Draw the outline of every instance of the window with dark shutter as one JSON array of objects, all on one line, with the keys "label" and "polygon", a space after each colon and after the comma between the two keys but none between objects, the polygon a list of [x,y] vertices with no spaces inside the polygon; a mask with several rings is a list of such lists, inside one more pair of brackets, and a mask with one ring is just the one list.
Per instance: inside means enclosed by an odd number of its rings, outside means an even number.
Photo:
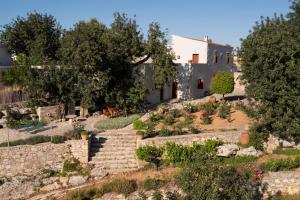
[{"label": "window with dark shutter", "polygon": [[197,82],[197,88],[199,89],[203,89],[204,87],[204,83],[202,79],[198,79]]}]

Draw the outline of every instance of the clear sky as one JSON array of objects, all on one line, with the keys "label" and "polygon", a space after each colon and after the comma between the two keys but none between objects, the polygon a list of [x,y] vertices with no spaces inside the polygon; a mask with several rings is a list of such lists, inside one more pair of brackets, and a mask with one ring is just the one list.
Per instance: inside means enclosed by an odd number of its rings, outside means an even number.
[{"label": "clear sky", "polygon": [[143,32],[147,31],[148,24],[153,21],[159,22],[163,28],[167,28],[169,35],[174,34],[196,38],[202,38],[207,35],[216,42],[238,46],[240,45],[240,39],[246,36],[253,25],[262,16],[272,16],[276,13],[286,14],[289,10],[290,5],[289,0],[2,0],[0,6],[0,25],[8,24],[14,18],[18,16],[25,16],[28,11],[46,12],[54,16],[64,28],[71,28],[74,24],[80,20],[87,20],[94,17],[108,25],[113,21],[113,13],[117,11],[127,13],[131,18],[136,14],[136,19]]}]

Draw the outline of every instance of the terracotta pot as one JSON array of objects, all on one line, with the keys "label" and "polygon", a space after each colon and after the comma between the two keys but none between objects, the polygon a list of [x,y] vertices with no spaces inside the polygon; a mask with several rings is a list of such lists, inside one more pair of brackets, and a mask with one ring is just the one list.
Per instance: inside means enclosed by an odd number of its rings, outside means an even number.
[{"label": "terracotta pot", "polygon": [[82,134],[81,137],[82,140],[88,140],[88,135],[86,135]]},{"label": "terracotta pot", "polygon": [[243,132],[242,134],[241,132],[240,139],[240,144],[245,145],[249,144],[250,140],[250,136],[248,132]]}]

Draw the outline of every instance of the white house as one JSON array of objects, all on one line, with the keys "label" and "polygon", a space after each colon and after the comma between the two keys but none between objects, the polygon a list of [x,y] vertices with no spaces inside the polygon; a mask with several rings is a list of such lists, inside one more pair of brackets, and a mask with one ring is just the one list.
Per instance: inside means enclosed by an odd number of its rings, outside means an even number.
[{"label": "white house", "polygon": [[188,38],[175,35],[172,35],[171,43],[171,47],[175,55],[174,63],[176,63],[178,74],[172,85],[165,87],[162,91],[154,90],[154,83],[151,77],[153,70],[149,67],[151,63],[144,64],[145,85],[151,92],[146,96],[146,100],[151,103],[155,104],[168,99],[197,99],[209,94],[211,81],[218,71],[227,71],[234,72],[236,69],[233,64],[233,47],[215,43],[206,36],[203,40]]}]

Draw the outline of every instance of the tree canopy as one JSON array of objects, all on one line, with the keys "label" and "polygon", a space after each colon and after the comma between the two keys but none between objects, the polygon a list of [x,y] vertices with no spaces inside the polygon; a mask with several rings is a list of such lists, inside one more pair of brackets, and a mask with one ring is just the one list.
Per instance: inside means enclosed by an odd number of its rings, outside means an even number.
[{"label": "tree canopy", "polygon": [[[145,99],[144,97],[146,90],[142,78],[141,64],[145,63],[149,58],[153,60],[154,73],[153,77],[156,88],[161,88],[166,85],[170,84],[175,77],[175,68],[172,61],[175,56],[167,46],[166,32],[161,31],[159,23],[150,23],[147,38],[145,38],[136,22],[134,18],[128,18],[126,14],[114,13],[114,20],[110,26],[105,25],[96,19],[92,19],[88,21],[80,21],[74,25],[72,29],[63,31],[60,38],[60,29],[55,19],[50,15],[34,13],[30,13],[26,19],[19,17],[10,24],[4,26],[1,36],[10,45],[10,49],[18,54],[22,53],[26,56],[38,59],[37,65],[43,65],[42,70],[29,67],[28,80],[25,85],[33,98],[38,96],[42,101],[47,100],[49,103],[68,102],[74,97],[73,102],[80,100],[82,106],[87,108],[92,107],[97,103],[116,105],[121,109],[125,110],[135,109],[142,105]],[[31,36],[28,32],[31,26],[38,26],[33,28],[32,37],[17,34],[21,30]],[[45,40],[36,44],[35,38],[46,38]],[[66,83],[77,92],[76,96],[67,87]],[[46,37],[50,34],[55,39],[51,40]],[[15,37],[20,44],[13,43]],[[46,47],[51,47],[51,51],[46,51]],[[29,48],[33,45],[36,49]],[[51,76],[59,76],[55,79]],[[24,40],[24,44],[20,42]],[[20,29],[21,24],[24,24]]]},{"label": "tree canopy", "polygon": [[27,56],[33,57],[38,60],[41,64],[49,61],[57,59],[56,53],[60,45],[61,27],[53,16],[46,14],[42,14],[34,12],[32,13],[28,13],[26,17],[18,17],[8,24],[4,25],[0,33],[0,40],[6,43],[10,52],[18,54],[23,54]]},{"label": "tree canopy", "polygon": [[222,72],[218,72],[214,78],[211,84],[211,88],[212,92],[218,94],[222,94],[224,99],[224,95],[233,92],[234,88],[234,83],[235,85],[234,78],[234,77],[232,73],[231,72],[221,71]]},{"label": "tree canopy", "polygon": [[286,18],[282,16],[271,18],[262,18],[260,22],[257,22],[252,31],[242,42],[240,53],[242,64],[243,78],[246,84],[246,91],[249,97],[257,102],[260,113],[260,118],[259,123],[264,127],[263,130],[277,135],[283,138],[289,139],[294,138],[299,138],[300,134],[300,67],[300,1],[294,1],[291,5],[292,11]]}]

